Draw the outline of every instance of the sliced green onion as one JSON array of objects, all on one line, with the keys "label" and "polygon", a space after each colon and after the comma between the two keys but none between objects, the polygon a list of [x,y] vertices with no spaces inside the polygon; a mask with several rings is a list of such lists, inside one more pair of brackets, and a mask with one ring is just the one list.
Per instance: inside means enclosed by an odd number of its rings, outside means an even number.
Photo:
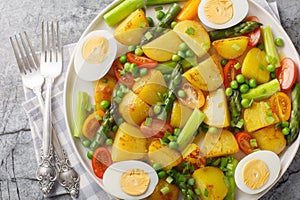
[{"label": "sliced green onion", "polygon": [[159,191],[164,195],[168,194],[170,191],[169,187],[167,186],[166,186]]},{"label": "sliced green onion", "polygon": [[250,146],[253,147],[258,147],[258,145],[256,139],[250,139]]},{"label": "sliced green onion", "polygon": [[145,122],[145,126],[151,126],[152,122],[152,118],[148,117],[149,118],[146,118]]},{"label": "sliced green onion", "polygon": [[239,45],[235,44],[234,44],[231,46],[234,50],[239,51],[241,48]]},{"label": "sliced green onion", "polygon": [[186,33],[189,35],[194,35],[195,31],[195,29],[191,27],[189,27],[188,29],[187,27]]}]

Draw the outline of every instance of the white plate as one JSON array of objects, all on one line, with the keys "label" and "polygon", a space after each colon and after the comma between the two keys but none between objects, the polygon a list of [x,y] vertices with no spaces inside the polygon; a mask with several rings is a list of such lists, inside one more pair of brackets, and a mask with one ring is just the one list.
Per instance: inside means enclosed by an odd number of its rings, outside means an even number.
[{"label": "white plate", "polygon": [[[79,159],[85,168],[99,185],[100,187],[104,188],[102,180],[96,177],[93,172],[91,165],[91,161],[86,157],[87,150],[82,145],[78,139],[74,139],[72,135],[74,116],[76,105],[75,98],[76,100],[76,92],[79,90],[84,91],[90,94],[90,97],[93,97],[93,87],[92,83],[83,81],[78,78],[75,72],[73,63],[74,61],[74,54],[73,52],[67,71],[64,92],[64,108],[65,118],[69,135],[71,139],[74,148]],[[299,56],[292,42],[284,30],[277,21],[259,5],[253,1],[249,0],[249,11],[248,15],[256,15],[264,25],[270,25],[275,38],[280,36],[284,41],[284,47],[280,48],[281,50],[280,55],[284,55],[292,58],[298,64],[298,72],[300,72],[300,65]],[[292,161],[299,147],[300,137],[280,155],[281,165],[281,171],[277,180],[284,174]],[[113,28],[107,26],[102,17],[105,12],[117,4],[116,0],[100,13],[90,24],[81,36],[80,40],[91,31],[96,30],[102,30],[113,31]],[[259,198],[265,194],[267,190],[255,195],[250,195],[238,190],[236,193],[236,199],[246,199],[250,200]],[[119,46],[117,56],[124,52],[124,47]],[[154,9],[150,7],[149,11],[147,11],[147,15],[154,14]],[[298,83],[300,79],[300,73],[298,73]]]}]

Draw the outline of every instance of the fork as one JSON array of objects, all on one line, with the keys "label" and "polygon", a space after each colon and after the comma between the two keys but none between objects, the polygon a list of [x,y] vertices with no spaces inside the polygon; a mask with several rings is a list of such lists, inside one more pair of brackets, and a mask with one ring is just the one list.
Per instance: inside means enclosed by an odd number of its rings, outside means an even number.
[{"label": "fork", "polygon": [[[10,40],[17,62],[22,79],[24,86],[30,89],[34,92],[38,99],[42,113],[44,114],[44,102],[41,93],[41,88],[44,82],[44,78],[41,74],[39,69],[40,63],[37,57],[33,48],[30,40],[26,32],[24,31],[25,41],[20,33],[19,36],[21,42],[18,41],[17,35],[14,36],[15,42],[14,42],[12,37],[10,37]],[[56,166],[58,173],[58,180],[61,185],[69,192],[72,197],[77,197],[79,192],[79,177],[76,171],[72,168],[69,160],[59,141],[54,129],[53,130],[53,145],[55,149],[55,158],[57,162]],[[42,192],[45,191],[45,194],[50,191],[47,182],[40,182]],[[53,166],[54,161],[52,156],[49,164]],[[52,179],[54,179],[55,175],[51,175]],[[41,177],[37,179],[42,179]]]}]

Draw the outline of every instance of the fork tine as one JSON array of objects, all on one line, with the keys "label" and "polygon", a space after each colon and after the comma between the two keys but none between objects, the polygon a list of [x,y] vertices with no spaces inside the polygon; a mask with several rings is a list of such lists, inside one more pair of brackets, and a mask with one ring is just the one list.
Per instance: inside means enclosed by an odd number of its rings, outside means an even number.
[{"label": "fork tine", "polygon": [[60,33],[60,28],[58,20],[57,23],[57,39],[58,53],[58,60],[62,60],[62,45]]},{"label": "fork tine", "polygon": [[24,64],[21,59],[19,55],[19,53],[16,46],[15,42],[14,42],[12,37],[10,37],[10,41],[15,55],[15,57],[17,61],[18,66],[20,73],[25,74],[24,65]]},{"label": "fork tine", "polygon": [[39,60],[37,57],[37,56],[33,47],[31,41],[28,36],[27,32],[24,32],[26,39],[32,55],[35,62],[37,68],[39,68],[40,65]]},{"label": "fork tine", "polygon": [[15,37],[16,43],[20,53],[21,57],[20,58],[22,62],[23,60],[23,68],[25,73],[30,72],[31,72],[31,70],[29,66],[28,60],[25,55],[24,52],[24,50],[19,43],[17,36],[16,34]]},{"label": "fork tine", "polygon": [[29,68],[31,68],[31,70],[35,70],[39,68],[37,67],[35,62],[33,58],[33,54],[35,54],[33,51],[31,55],[28,49],[28,44],[26,45],[24,40],[21,34],[19,34],[20,39],[24,50],[25,52],[26,58],[29,64]]},{"label": "fork tine", "polygon": [[52,42],[52,49],[51,47],[52,51],[52,61],[55,61],[56,63],[57,59],[57,54],[56,47],[55,34],[54,25],[52,20],[51,24],[51,28]]}]

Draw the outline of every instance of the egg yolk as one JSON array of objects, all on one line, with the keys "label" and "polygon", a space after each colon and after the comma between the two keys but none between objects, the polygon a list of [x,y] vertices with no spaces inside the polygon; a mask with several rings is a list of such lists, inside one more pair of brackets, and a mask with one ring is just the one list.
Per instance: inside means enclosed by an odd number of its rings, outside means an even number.
[{"label": "egg yolk", "polygon": [[269,170],[266,164],[262,161],[258,159],[254,159],[249,161],[245,164],[245,165],[243,169],[243,180],[246,185],[251,189],[257,189],[261,187],[265,184],[269,177]]},{"label": "egg yolk", "polygon": [[108,40],[102,37],[91,37],[93,38],[89,38],[84,44],[82,48],[82,55],[85,61],[92,64],[98,64],[102,62],[107,57],[109,49],[109,45]]},{"label": "egg yolk", "polygon": [[205,4],[204,9],[204,13],[207,19],[211,22],[215,24],[223,24],[229,21],[233,16],[233,5],[231,1],[229,0],[210,0]]},{"label": "egg yolk", "polygon": [[147,190],[150,183],[150,178],[148,174],[144,170],[138,169],[132,169],[122,174],[120,181],[120,184],[121,188],[126,194],[134,196],[138,196],[144,194]]}]

